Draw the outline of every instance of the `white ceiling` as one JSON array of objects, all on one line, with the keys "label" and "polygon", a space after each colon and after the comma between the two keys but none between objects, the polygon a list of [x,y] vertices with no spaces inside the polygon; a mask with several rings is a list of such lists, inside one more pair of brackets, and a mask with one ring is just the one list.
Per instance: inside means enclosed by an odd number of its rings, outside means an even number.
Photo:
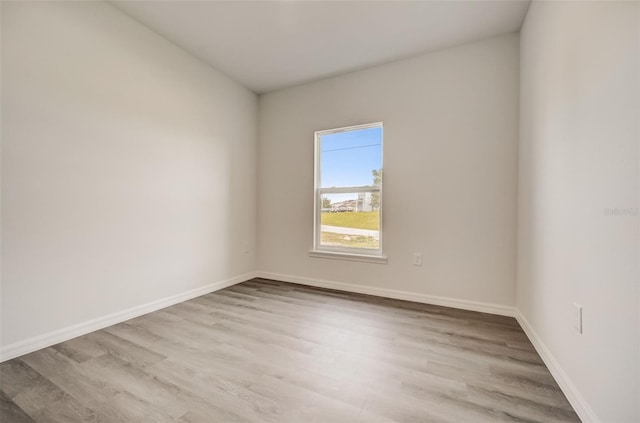
[{"label": "white ceiling", "polygon": [[355,1],[347,2],[325,1],[153,1],[119,1],[112,3],[118,8],[257,93],[262,93],[459,44],[519,30],[529,5],[529,0],[473,1],[450,0],[442,1]]}]

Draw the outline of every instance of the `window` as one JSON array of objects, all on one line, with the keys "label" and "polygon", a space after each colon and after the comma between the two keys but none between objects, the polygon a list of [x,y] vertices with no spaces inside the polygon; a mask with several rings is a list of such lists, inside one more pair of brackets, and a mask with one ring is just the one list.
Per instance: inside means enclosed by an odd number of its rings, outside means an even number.
[{"label": "window", "polygon": [[320,252],[366,256],[382,256],[381,222],[382,194],[382,155],[383,127],[382,122],[315,132],[315,187],[314,252]]}]

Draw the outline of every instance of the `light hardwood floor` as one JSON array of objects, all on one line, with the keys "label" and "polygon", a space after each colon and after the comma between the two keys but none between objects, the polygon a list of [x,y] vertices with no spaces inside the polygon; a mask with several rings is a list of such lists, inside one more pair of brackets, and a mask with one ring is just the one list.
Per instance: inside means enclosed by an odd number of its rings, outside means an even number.
[{"label": "light hardwood floor", "polygon": [[514,318],[308,287],[260,279],[254,279],[0,364],[1,422],[289,422],[301,423],[322,422],[577,422],[578,418]]}]

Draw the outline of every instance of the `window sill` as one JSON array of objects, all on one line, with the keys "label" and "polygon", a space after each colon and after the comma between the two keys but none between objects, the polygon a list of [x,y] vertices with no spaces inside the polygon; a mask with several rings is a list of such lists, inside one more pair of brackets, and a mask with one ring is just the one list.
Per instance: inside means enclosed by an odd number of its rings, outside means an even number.
[{"label": "window sill", "polygon": [[386,256],[377,256],[361,254],[345,253],[340,252],[312,250],[308,253],[310,257],[317,258],[333,259],[342,260],[352,261],[373,263],[382,264],[387,264],[388,260]]}]

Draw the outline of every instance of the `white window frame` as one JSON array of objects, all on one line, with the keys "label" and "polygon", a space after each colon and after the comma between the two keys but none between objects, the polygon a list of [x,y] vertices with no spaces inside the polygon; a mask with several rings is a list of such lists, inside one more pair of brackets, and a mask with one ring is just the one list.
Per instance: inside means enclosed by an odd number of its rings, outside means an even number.
[{"label": "white window frame", "polygon": [[[381,164],[382,169],[384,130],[382,122],[371,123],[319,131],[315,131],[314,136],[314,219],[313,248],[309,255],[314,257],[327,258],[336,258],[359,261],[386,263],[386,258],[383,254],[383,236],[382,217],[383,209],[382,180],[379,186],[373,185],[349,187],[338,187],[324,188],[320,187],[321,179],[321,137],[325,135],[371,128],[381,128],[382,132],[381,149],[382,153]],[[379,193],[379,249],[371,249],[321,245],[321,229],[322,195],[327,194],[352,193]]]}]

